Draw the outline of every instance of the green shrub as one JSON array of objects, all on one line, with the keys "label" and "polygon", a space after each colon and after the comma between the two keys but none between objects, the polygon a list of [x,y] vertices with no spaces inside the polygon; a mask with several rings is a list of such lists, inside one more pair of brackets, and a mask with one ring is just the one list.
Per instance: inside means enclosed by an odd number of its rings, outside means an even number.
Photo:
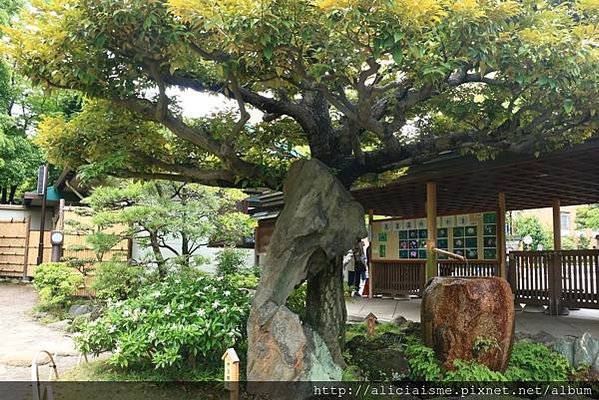
[{"label": "green shrub", "polygon": [[216,264],[217,262],[216,271],[217,275],[222,276],[226,276],[238,273],[243,269],[245,260],[245,255],[240,251],[234,248],[224,248],[216,254]]},{"label": "green shrub", "polygon": [[300,316],[300,319],[304,320],[305,314],[305,309],[307,290],[307,284],[303,283],[295,289],[287,299],[286,305],[291,311]]},{"label": "green shrub", "polygon": [[508,380],[515,381],[566,381],[570,372],[569,364],[566,358],[542,344],[523,341],[515,342],[507,368],[504,374]]},{"label": "green shrub", "polygon": [[232,285],[239,288],[250,289],[256,289],[258,285],[260,279],[259,272],[252,269],[246,269],[239,272],[231,275],[227,275],[226,278],[230,283]]},{"label": "green shrub", "polygon": [[141,267],[122,262],[115,262],[111,261],[99,263],[96,268],[95,280],[92,286],[97,298],[103,300],[123,300],[136,295],[144,279],[144,271]]},{"label": "green shrub", "polygon": [[133,365],[145,366],[150,365],[159,368],[193,366],[196,361],[201,361],[204,366],[220,363],[220,357],[226,348],[234,346],[243,347],[245,326],[249,312],[251,300],[248,292],[231,286],[226,279],[186,274],[179,276],[169,275],[163,281],[152,284],[141,289],[136,297],[109,304],[100,318],[85,325],[80,335],[74,338],[81,352],[98,354],[104,351],[114,351],[113,356],[108,360],[111,364],[122,367]]},{"label": "green shrub", "polygon": [[433,349],[424,345],[420,339],[416,337],[409,337],[406,343],[405,353],[410,369],[410,379],[416,381],[437,381],[441,379],[442,375],[442,370],[439,362],[436,357]]},{"label": "green shrub", "polygon": [[485,365],[472,361],[467,361],[456,359],[453,362],[455,369],[445,373],[444,379],[445,381],[474,382],[474,381],[481,382],[492,382],[505,381],[506,377],[502,373],[491,370]]},{"label": "green shrub", "polygon": [[47,263],[38,266],[35,275],[34,286],[42,302],[51,306],[64,306],[68,304],[79,285],[83,284],[83,276],[63,263]]}]

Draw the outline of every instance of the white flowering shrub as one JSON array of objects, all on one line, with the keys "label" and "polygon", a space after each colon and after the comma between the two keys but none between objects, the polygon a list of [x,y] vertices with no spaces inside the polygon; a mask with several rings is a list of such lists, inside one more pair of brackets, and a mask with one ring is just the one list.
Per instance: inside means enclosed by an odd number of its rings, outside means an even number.
[{"label": "white flowering shrub", "polygon": [[226,279],[184,274],[180,276],[167,276],[164,281],[156,283],[141,289],[138,296],[110,304],[100,318],[84,325],[81,332],[74,339],[81,352],[88,354],[97,354],[107,351],[114,352],[108,361],[112,364],[122,367],[150,364],[160,369],[193,365],[198,361],[207,362],[216,362],[227,348],[245,341],[245,326],[249,312],[251,299],[247,291],[234,287]]}]

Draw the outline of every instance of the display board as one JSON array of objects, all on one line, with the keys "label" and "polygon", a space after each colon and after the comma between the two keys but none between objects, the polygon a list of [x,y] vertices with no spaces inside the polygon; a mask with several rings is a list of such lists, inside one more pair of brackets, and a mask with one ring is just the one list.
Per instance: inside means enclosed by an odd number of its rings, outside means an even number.
[{"label": "display board", "polygon": [[[497,214],[493,212],[439,217],[437,221],[437,247],[462,255],[469,259],[476,259],[493,260],[497,259]],[[428,236],[427,223],[425,218],[419,219],[395,219],[372,221],[372,259],[403,260],[422,260],[427,258],[426,244]],[[438,259],[447,258],[439,255]]]}]

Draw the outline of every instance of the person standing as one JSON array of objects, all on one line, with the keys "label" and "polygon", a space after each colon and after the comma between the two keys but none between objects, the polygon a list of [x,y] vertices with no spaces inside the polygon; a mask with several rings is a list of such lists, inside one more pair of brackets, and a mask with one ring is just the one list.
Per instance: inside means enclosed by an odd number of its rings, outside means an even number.
[{"label": "person standing", "polygon": [[356,241],[352,250],[355,267],[354,265],[354,280],[353,285],[355,288],[355,292],[353,296],[360,297],[360,287],[363,278],[365,281],[366,265],[366,260],[364,252],[363,243],[359,237]]},{"label": "person standing", "polygon": [[344,269],[347,273],[347,282],[349,287],[353,287],[355,278],[355,264],[352,250],[349,250],[345,255],[343,259],[343,265]]}]

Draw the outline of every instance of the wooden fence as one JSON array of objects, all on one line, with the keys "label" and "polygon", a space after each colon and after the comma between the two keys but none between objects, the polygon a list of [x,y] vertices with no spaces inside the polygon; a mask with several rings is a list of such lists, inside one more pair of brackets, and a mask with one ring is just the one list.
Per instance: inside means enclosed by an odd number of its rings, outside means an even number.
[{"label": "wooden fence", "polygon": [[[599,308],[599,250],[570,250],[568,251],[513,251],[509,253],[508,274],[507,279],[511,286],[516,302],[534,305],[548,305],[552,314],[560,313],[561,307],[578,308]],[[373,261],[370,265],[374,295],[421,295],[425,282],[425,262],[418,260],[389,260],[387,261]],[[462,277],[498,276],[498,261],[474,260],[467,263],[453,260],[439,260],[438,265],[438,276]]]},{"label": "wooden fence", "polygon": [[[35,277],[40,235],[39,230],[32,230],[30,218],[0,221],[0,277]],[[62,257],[94,260],[96,256],[87,243],[84,234],[67,228],[65,230]],[[67,220],[85,224],[90,222],[91,217],[81,214],[82,209],[73,207],[64,207],[61,212],[61,218],[58,223]],[[131,245],[128,240],[123,240],[105,254],[103,260],[110,260],[116,256],[126,259],[130,257]],[[76,295],[83,296],[94,294],[89,290],[95,278],[92,268],[88,268],[84,275],[84,284],[78,290]],[[50,239],[51,231],[47,230],[44,234],[43,262],[51,262],[52,247]],[[63,228],[56,225],[54,228]]]},{"label": "wooden fence", "polygon": [[519,252],[511,252],[509,256],[509,271],[508,278],[517,302],[535,305],[549,305],[551,313],[558,313],[561,307],[580,308],[599,308],[599,250],[570,250],[568,251]]},{"label": "wooden fence", "polygon": [[22,277],[28,264],[28,255],[30,235],[30,219],[26,218],[17,220],[13,219],[9,220],[0,221],[0,276],[11,277]]},{"label": "wooden fence", "polygon": [[410,261],[406,260],[400,261],[375,261],[371,263],[371,271],[373,286],[373,293],[379,295],[388,295],[392,296],[399,295],[419,295],[424,287],[425,281],[425,262],[418,260]]},{"label": "wooden fence", "polygon": [[497,275],[498,262],[493,260],[473,260],[466,263],[461,261],[451,260],[438,261],[438,275],[445,277],[491,277]]}]

